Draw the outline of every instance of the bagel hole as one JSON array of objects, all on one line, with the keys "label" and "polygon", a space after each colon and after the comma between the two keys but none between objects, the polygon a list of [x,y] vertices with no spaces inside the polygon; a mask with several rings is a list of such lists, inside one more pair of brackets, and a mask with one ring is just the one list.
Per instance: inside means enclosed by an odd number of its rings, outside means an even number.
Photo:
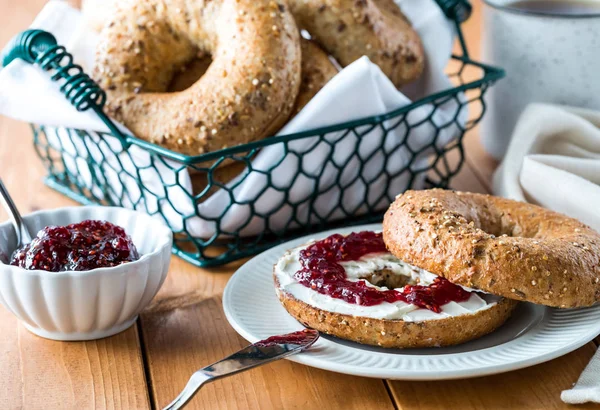
[{"label": "bagel hole", "polygon": [[193,59],[181,67],[172,78],[167,91],[170,92],[177,92],[186,90],[199,80],[208,69],[212,62],[210,55],[200,55]]},{"label": "bagel hole", "polygon": [[382,287],[386,287],[389,289],[394,289],[401,288],[407,285],[416,284],[411,279],[411,277],[403,275],[396,274],[392,271],[388,269],[383,269],[378,271],[372,272],[370,276],[362,277],[370,283],[375,286]]},{"label": "bagel hole", "polygon": [[491,214],[486,218],[480,218],[474,225],[489,235],[493,235],[496,237],[506,236],[507,237],[513,237],[530,238],[535,237],[538,231],[537,226],[527,230],[523,228],[519,222],[511,219],[505,218],[501,215],[495,215]]}]

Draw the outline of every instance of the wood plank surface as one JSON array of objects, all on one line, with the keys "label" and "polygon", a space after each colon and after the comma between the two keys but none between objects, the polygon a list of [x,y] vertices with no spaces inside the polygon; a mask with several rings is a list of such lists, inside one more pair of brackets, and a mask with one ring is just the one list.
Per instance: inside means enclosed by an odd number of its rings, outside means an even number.
[{"label": "wood plank surface", "polygon": [[[149,403],[138,333],[137,325],[118,335],[97,341],[64,343],[46,340],[30,334],[5,308],[0,308],[0,409],[114,409],[118,408],[139,409],[149,408]],[[42,184],[45,172],[33,149],[31,131],[28,125],[0,116],[0,174],[23,214],[38,210],[76,204]],[[0,0],[0,45],[4,45],[17,32],[26,28],[44,4],[45,0],[34,0],[20,1]],[[0,220],[7,220],[7,215],[0,209]]]},{"label": "wood plank surface", "polygon": [[140,348],[135,327],[112,337],[90,342],[61,342],[44,340],[30,333],[5,309],[0,309],[0,387],[0,409],[114,409],[118,408],[141,409],[148,408],[149,404],[141,362]]}]

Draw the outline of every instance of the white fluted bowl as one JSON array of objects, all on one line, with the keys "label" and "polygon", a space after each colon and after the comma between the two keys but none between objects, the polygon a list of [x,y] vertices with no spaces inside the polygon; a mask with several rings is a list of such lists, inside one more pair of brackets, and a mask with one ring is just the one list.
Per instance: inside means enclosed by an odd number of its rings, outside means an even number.
[{"label": "white fluted bowl", "polygon": [[86,206],[36,212],[23,217],[32,236],[48,225],[65,225],[89,219],[105,220],[122,227],[131,237],[141,256],[138,261],[130,262],[113,267],[71,272],[51,272],[40,270],[27,270],[6,264],[16,246],[16,234],[10,222],[0,224],[0,302],[20,319],[28,330],[41,337],[57,340],[87,340],[107,337],[125,330],[134,323],[140,311],[146,307],[159,290],[167,275],[171,254],[172,232],[162,221],[145,214],[117,207]]}]

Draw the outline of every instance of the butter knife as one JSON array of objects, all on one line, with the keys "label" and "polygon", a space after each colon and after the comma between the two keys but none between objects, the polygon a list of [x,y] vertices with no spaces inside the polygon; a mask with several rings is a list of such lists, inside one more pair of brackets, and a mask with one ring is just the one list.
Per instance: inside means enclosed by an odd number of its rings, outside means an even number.
[{"label": "butter knife", "polygon": [[299,352],[309,347],[318,339],[319,335],[317,331],[309,329],[283,335],[273,336],[250,345],[226,358],[193,373],[186,386],[176,399],[162,410],[174,410],[181,409],[195,394],[201,386],[212,381],[263,365]]}]

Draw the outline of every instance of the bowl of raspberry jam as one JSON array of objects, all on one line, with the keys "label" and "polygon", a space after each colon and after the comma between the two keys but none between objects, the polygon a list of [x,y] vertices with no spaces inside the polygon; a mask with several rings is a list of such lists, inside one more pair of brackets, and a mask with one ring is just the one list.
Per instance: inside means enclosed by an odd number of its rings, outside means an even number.
[{"label": "bowl of raspberry jam", "polygon": [[19,319],[30,332],[45,338],[64,341],[97,339],[110,336],[125,330],[134,324],[140,312],[147,307],[159,290],[167,275],[170,262],[173,233],[164,221],[146,214],[118,207],[81,206],[34,212],[23,217],[27,230],[37,235],[28,243],[18,248],[17,234],[11,222],[0,223],[0,302]]}]

